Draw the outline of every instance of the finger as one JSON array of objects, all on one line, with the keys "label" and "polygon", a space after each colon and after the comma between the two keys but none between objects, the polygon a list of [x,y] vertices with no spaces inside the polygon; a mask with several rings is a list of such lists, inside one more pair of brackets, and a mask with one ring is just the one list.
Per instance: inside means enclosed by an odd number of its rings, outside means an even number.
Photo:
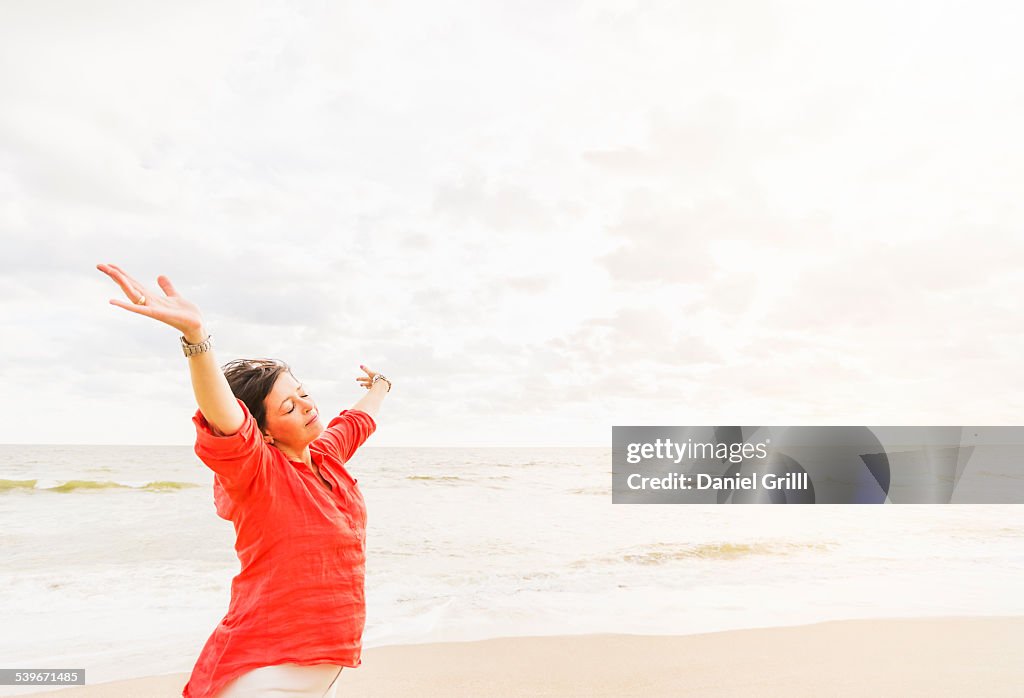
[{"label": "finger", "polygon": [[119,284],[129,297],[133,298],[137,298],[139,294],[145,293],[144,287],[115,264],[106,265],[111,271],[111,275]]},{"label": "finger", "polygon": [[156,295],[143,284],[116,265],[110,263],[110,266],[118,272],[134,286],[142,295],[147,295],[152,297]]},{"label": "finger", "polygon": [[179,295],[169,278],[163,275],[157,277],[158,283],[167,296],[171,297]]},{"label": "finger", "polygon": [[[119,272],[110,265],[104,264],[98,264],[97,269],[104,273],[109,277],[116,282],[120,283],[119,279],[123,278],[119,276]],[[127,283],[126,279],[123,280]]]},{"label": "finger", "polygon": [[129,303],[116,299],[109,299],[111,304],[148,317],[155,317],[153,311],[148,306],[133,304],[135,303]]},{"label": "finger", "polygon": [[123,287],[122,280],[118,276],[117,272],[108,265],[102,264],[98,264],[96,269],[98,269],[109,277],[109,278]]},{"label": "finger", "polygon": [[127,297],[133,301],[137,300],[139,296],[145,293],[137,289],[131,283],[125,276],[112,265],[103,265],[107,268],[102,270],[119,285]]}]

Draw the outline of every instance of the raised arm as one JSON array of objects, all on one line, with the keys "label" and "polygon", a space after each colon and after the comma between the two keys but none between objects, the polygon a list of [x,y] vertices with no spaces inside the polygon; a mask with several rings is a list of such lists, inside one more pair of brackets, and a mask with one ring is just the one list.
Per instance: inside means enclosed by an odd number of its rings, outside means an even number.
[{"label": "raised arm", "polygon": [[[175,328],[192,344],[200,343],[208,337],[200,309],[194,304],[179,294],[166,276],[158,276],[157,281],[163,294],[147,288],[114,264],[98,264],[97,269],[106,274],[119,285],[129,300],[110,299],[110,303],[140,315],[149,317]],[[226,378],[218,365],[212,349],[187,358],[191,375],[193,389],[199,409],[210,425],[222,435],[236,434],[243,424],[245,416],[231,390]]]},{"label": "raised arm", "polygon": [[373,377],[378,373],[369,369],[361,364],[360,368],[368,375],[361,376],[356,379],[363,387],[368,389],[368,394],[362,397],[351,409],[363,411],[371,416],[375,422],[385,396],[389,392],[391,385],[390,380],[384,380],[384,376],[374,384]]}]

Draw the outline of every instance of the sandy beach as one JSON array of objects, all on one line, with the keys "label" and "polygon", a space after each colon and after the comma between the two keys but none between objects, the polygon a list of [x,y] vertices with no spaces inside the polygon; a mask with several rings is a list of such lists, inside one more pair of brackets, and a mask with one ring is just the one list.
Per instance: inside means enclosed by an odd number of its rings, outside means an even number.
[{"label": "sandy beach", "polygon": [[[365,650],[361,668],[344,670],[338,695],[394,697],[409,696],[785,696],[1019,696],[1024,680],[1024,665],[1019,660],[1019,650],[1024,644],[1024,617],[1002,617],[848,620],[789,627],[740,630],[682,636],[606,634],[567,636],[503,638],[479,641],[379,647]],[[170,674],[32,694],[65,698],[171,698],[179,696],[187,675]]]}]

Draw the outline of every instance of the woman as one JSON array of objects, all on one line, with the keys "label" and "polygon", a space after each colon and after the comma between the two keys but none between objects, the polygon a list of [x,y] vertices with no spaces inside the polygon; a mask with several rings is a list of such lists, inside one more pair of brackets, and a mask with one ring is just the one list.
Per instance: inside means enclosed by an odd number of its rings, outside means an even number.
[{"label": "woman", "polygon": [[218,515],[233,522],[241,571],[232,581],[229,610],[204,646],[182,695],[186,698],[229,698],[268,696],[334,697],[342,667],[360,667],[365,611],[364,587],[366,510],[360,491],[344,464],[376,429],[376,416],[391,384],[384,376],[361,366],[366,375],[356,380],[370,391],[350,409],[344,410],[324,427],[316,404],[284,362],[272,360],[238,360],[218,368],[200,309],[180,295],[166,276],[157,277],[163,295],[145,287],[115,265],[102,263],[96,267],[116,282],[129,300],[111,299],[111,304],[165,323],[182,333],[181,341],[199,408],[192,419],[197,429],[196,454],[214,473],[214,498]]}]

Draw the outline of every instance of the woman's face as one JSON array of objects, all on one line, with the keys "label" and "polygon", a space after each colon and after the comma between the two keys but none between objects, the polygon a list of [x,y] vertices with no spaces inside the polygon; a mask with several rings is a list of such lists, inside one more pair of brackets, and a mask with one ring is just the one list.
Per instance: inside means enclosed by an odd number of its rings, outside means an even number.
[{"label": "woman's face", "polygon": [[285,371],[279,375],[271,391],[264,400],[266,411],[266,433],[270,442],[278,446],[300,451],[319,436],[325,428],[320,419],[316,405],[300,384],[289,372]]}]

